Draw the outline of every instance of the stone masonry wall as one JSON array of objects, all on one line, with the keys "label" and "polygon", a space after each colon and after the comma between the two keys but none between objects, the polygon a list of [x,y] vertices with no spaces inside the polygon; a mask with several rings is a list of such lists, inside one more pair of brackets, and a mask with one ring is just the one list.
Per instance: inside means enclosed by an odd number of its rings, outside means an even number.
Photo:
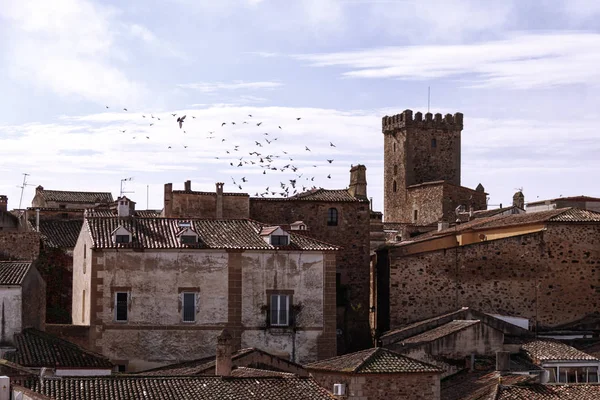
[{"label": "stone masonry wall", "polygon": [[34,260],[38,257],[40,249],[40,237],[38,232],[17,232],[11,231],[9,232],[0,232],[0,260]]},{"label": "stone masonry wall", "polygon": [[590,313],[596,312],[600,306],[600,225],[562,224],[548,224],[546,231],[503,239],[484,242],[456,248],[428,252],[407,256],[402,255],[402,247],[390,248],[390,329],[466,306],[485,312],[524,317],[535,323],[536,313],[540,326],[553,326],[576,320]]},{"label": "stone masonry wall", "polygon": [[[172,193],[170,212],[165,217],[192,218],[216,219],[216,203],[217,197],[215,193],[174,191]],[[223,197],[223,218],[228,219],[248,218],[249,212],[249,199],[248,195],[237,195],[225,194]]]},{"label": "stone masonry wall", "polygon": [[310,375],[323,387],[327,390],[333,393],[333,384],[340,383],[346,384],[346,397],[343,399],[352,400],[440,400],[440,374],[424,373],[382,374],[347,374],[310,371]]},{"label": "stone masonry wall", "polygon": [[[338,202],[334,203],[296,200],[265,200],[250,198],[250,218],[261,222],[276,224],[287,224],[300,220],[307,224],[309,234],[313,237],[342,247],[337,256],[337,271],[341,279],[340,283],[348,288],[349,294],[347,303],[337,322],[337,328],[342,330],[343,336],[338,338],[338,353],[342,354],[349,351],[370,347],[371,341],[368,319],[369,297],[369,259],[370,237],[370,213],[368,203],[358,202]],[[330,207],[335,207],[338,211],[339,222],[337,226],[327,226],[327,214]]]}]

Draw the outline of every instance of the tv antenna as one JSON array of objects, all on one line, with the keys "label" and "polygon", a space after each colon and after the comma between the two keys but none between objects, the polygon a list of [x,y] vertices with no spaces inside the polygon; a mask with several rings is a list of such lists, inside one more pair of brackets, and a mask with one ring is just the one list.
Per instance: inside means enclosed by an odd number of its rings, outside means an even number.
[{"label": "tv antenna", "polygon": [[133,177],[128,177],[130,178],[125,178],[121,179],[120,186],[120,196],[118,197],[122,197],[124,193],[134,193],[134,191],[124,191],[123,187],[123,183],[128,181],[132,181],[133,179]]},{"label": "tv antenna", "polygon": [[21,209],[23,195],[24,193],[24,189],[28,186],[35,186],[32,184],[27,183],[27,177],[31,174],[25,173],[23,173],[23,182],[21,186],[16,186],[21,189],[21,193],[20,198],[19,205],[18,209]]},{"label": "tv antenna", "polygon": [[430,110],[430,86],[428,86],[428,107],[427,111],[429,114]]}]

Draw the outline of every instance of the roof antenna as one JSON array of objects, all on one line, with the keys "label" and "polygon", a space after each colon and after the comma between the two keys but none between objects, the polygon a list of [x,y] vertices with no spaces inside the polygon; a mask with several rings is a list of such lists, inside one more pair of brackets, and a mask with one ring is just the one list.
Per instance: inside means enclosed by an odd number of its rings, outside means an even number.
[{"label": "roof antenna", "polygon": [[427,111],[429,114],[430,110],[430,86],[428,86],[428,107]]},{"label": "roof antenna", "polygon": [[23,173],[24,177],[23,178],[23,182],[21,186],[16,186],[19,188],[21,188],[21,194],[19,204],[19,208],[18,208],[20,211],[21,207],[24,190],[26,187],[27,186],[34,186],[33,184],[29,184],[26,182],[27,178],[30,174],[26,173]]},{"label": "roof antenna", "polygon": [[120,196],[118,197],[122,197],[124,193],[134,193],[134,191],[124,191],[123,188],[123,182],[130,181],[134,178],[132,177],[128,177],[130,178],[125,178],[121,179],[120,190]]}]

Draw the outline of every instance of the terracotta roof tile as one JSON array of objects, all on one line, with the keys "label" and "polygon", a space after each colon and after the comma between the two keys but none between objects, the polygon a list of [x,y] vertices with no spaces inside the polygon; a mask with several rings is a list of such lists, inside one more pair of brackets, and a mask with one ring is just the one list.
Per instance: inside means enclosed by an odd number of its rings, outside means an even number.
[{"label": "terracotta roof tile", "polygon": [[496,371],[480,371],[470,372],[466,370],[446,378],[441,381],[441,400],[488,400],[496,388],[501,378],[503,383],[508,385],[526,382],[533,379],[531,376],[514,374],[512,375],[503,375]]},{"label": "terracotta roof tile", "polygon": [[[270,250],[277,249],[315,251],[338,250],[336,246],[290,231],[290,244],[285,246],[274,246],[264,241],[259,234],[264,225],[255,221],[249,220],[213,220],[191,219],[119,217],[88,217],[85,221],[92,238],[95,248],[137,248],[160,249],[186,248],[221,249]],[[198,244],[187,244],[181,243],[177,236],[180,222],[191,223],[191,227],[198,235]],[[120,226],[132,233],[133,239],[132,243],[120,244],[113,243],[112,232]]]},{"label": "terracotta roof tile", "polygon": [[231,376],[240,377],[273,377],[294,378],[299,376],[295,375],[297,374],[284,372],[253,368],[245,367],[239,367],[232,370]]},{"label": "terracotta roof tile", "polygon": [[515,385],[511,386],[499,385],[498,391],[494,400],[520,400],[524,399],[529,400],[595,400],[600,399],[600,385],[588,385],[584,384],[564,385],[554,385],[531,384],[527,385]]},{"label": "terracotta roof tile", "polygon": [[406,336],[402,334],[410,332],[413,330],[422,326],[428,326],[429,324],[439,322],[437,325],[442,325],[455,319],[456,318],[465,316],[467,308],[463,308],[458,310],[457,310],[430,318],[420,321],[418,321],[384,333],[380,338],[384,338],[397,335],[401,339],[404,337],[411,337],[410,333]]},{"label": "terracotta roof tile", "polygon": [[[65,248],[64,249],[74,248],[78,239],[83,223],[83,219],[71,219],[67,220],[49,219],[41,219],[39,222],[39,228],[42,240],[48,247]],[[29,220],[33,227],[36,225],[35,218]]]},{"label": "terracotta roof tile", "polygon": [[32,264],[31,262],[13,261],[0,261],[0,285],[21,285]]},{"label": "terracotta roof tile", "polygon": [[15,352],[10,352],[5,354],[6,359],[22,366],[35,368],[48,367],[54,368],[58,367],[69,368],[94,368],[111,369],[113,366],[107,358],[84,349],[75,344],[59,338],[53,335],[30,328],[29,328],[20,333],[14,335]]},{"label": "terracotta roof tile", "polygon": [[288,197],[278,198],[269,198],[253,197],[252,200],[269,201],[297,201],[299,200],[306,201],[341,202],[368,202],[368,199],[364,198],[358,198],[349,194],[348,189],[329,189],[317,188]]},{"label": "terracotta roof tile", "polygon": [[70,191],[44,190],[35,192],[47,201],[52,201],[68,203],[113,203],[113,198],[111,192],[92,192]]},{"label": "terracotta roof tile", "polygon": [[58,378],[34,379],[26,381],[23,385],[56,400],[142,400],[252,400],[331,400],[336,399],[311,378],[254,377],[250,378],[234,377],[144,377],[119,375],[111,377]]},{"label": "terracotta roof tile", "polygon": [[547,202],[565,201],[596,202],[600,202],[600,198],[585,196],[581,196],[563,197],[545,200],[541,200],[527,203],[528,206],[531,205],[545,204]]},{"label": "terracotta roof tile", "polygon": [[426,342],[430,342],[468,328],[481,323],[477,320],[453,320],[453,321],[408,338],[403,340],[402,343],[407,344],[417,344]]},{"label": "terracotta roof tile", "polygon": [[442,371],[437,367],[411,358],[381,347],[378,347],[315,362],[304,366],[308,370],[321,370],[360,374],[361,373],[411,373],[426,372],[439,373]]},{"label": "terracotta roof tile", "polygon": [[579,361],[600,361],[599,359],[595,357],[566,344],[552,340],[535,340],[524,344],[520,347],[534,360],[545,361],[558,361],[562,360]]}]

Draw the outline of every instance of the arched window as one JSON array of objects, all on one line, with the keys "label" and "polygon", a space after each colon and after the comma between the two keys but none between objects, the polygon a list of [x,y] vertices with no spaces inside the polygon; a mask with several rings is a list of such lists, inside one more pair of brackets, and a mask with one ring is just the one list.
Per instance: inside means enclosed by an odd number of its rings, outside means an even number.
[{"label": "arched window", "polygon": [[394,165],[393,170],[394,175],[396,175],[398,170],[397,165]]},{"label": "arched window", "polygon": [[396,144],[394,141],[393,146],[393,151],[396,152]]},{"label": "arched window", "polygon": [[397,184],[395,180],[393,182],[393,192],[396,192],[397,190]]},{"label": "arched window", "polygon": [[338,210],[335,208],[329,208],[328,212],[327,221],[327,225],[330,226],[337,226],[338,224]]}]

